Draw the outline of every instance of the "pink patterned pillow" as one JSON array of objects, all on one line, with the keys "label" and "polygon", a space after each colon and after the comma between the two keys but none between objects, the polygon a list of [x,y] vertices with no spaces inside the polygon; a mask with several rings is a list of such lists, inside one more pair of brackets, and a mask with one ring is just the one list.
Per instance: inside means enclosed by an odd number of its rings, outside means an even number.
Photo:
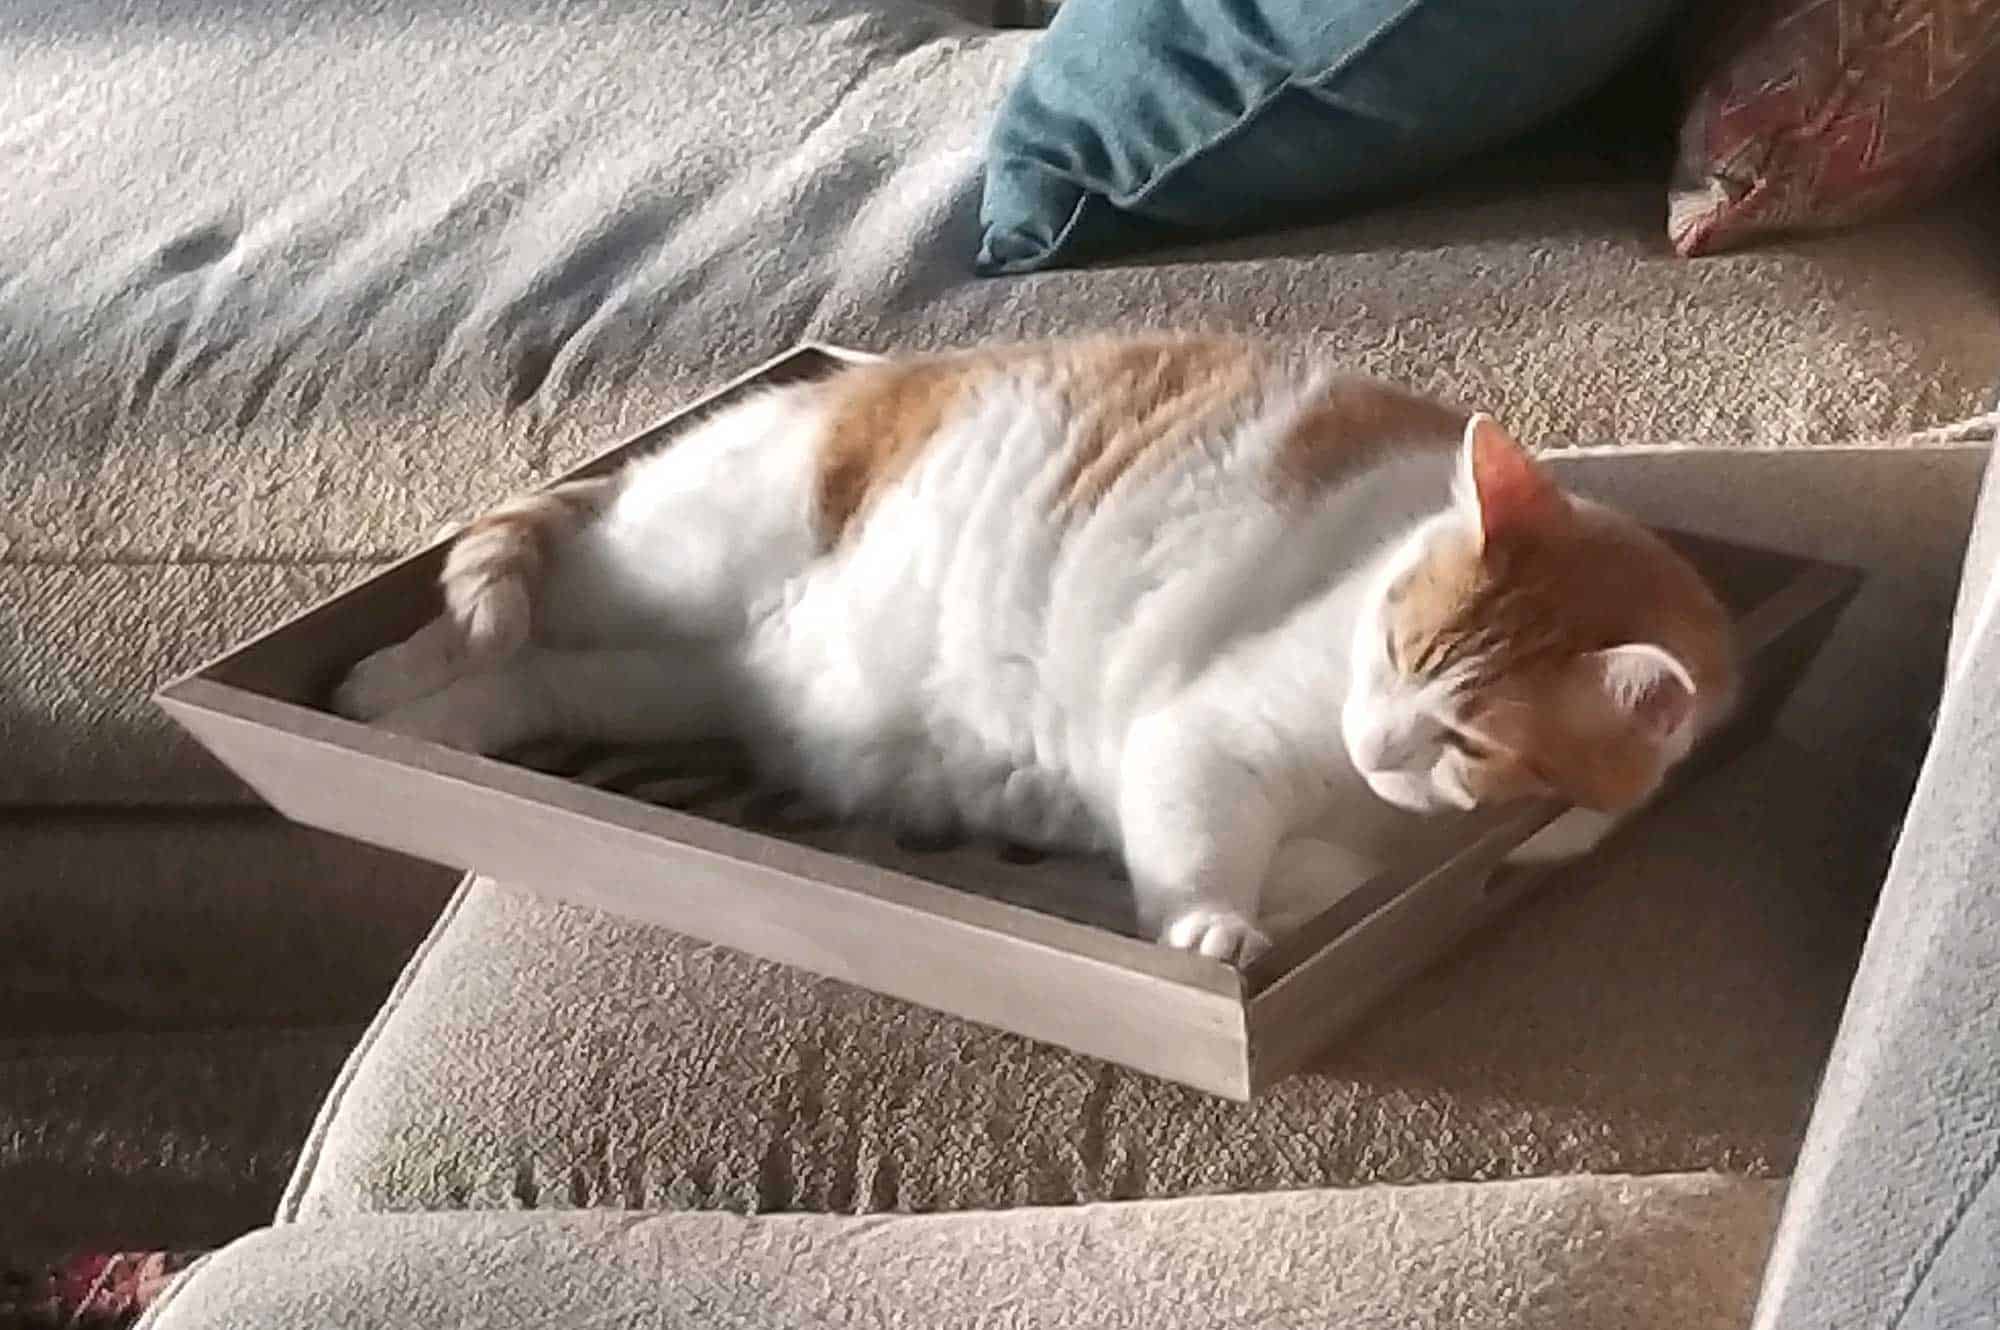
[{"label": "pink patterned pillow", "polygon": [[1751,0],[1713,49],[1681,125],[1679,154],[1669,200],[1669,235],[1677,252],[1689,256],[1727,249],[1777,232],[1836,226],[1865,219],[1930,194],[1979,159],[2000,135],[2000,0]]}]

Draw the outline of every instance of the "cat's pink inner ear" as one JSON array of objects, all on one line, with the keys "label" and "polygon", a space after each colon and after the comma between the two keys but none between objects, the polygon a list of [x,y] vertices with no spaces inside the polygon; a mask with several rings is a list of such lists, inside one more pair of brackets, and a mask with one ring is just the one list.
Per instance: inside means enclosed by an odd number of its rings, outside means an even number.
[{"label": "cat's pink inner ear", "polygon": [[1492,417],[1483,413],[1472,416],[1466,427],[1463,446],[1466,489],[1476,510],[1482,541],[1488,542],[1541,529],[1563,511],[1563,501],[1556,485],[1523,447]]},{"label": "cat's pink inner ear", "polygon": [[1590,662],[1609,702],[1647,737],[1659,744],[1677,738],[1694,717],[1697,687],[1685,665],[1667,649],[1650,643],[1632,643],[1591,653]]}]

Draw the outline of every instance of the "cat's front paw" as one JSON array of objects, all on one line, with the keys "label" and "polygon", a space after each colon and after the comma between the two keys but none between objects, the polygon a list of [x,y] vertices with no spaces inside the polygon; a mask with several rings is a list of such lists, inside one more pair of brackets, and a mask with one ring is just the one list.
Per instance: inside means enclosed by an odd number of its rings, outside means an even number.
[{"label": "cat's front paw", "polygon": [[450,684],[458,673],[460,664],[452,626],[441,618],[406,640],[374,652],[355,665],[335,688],[331,701],[335,713],[354,720],[373,721]]},{"label": "cat's front paw", "polygon": [[1263,932],[1241,914],[1227,908],[1197,903],[1169,920],[1161,932],[1160,940],[1166,945],[1193,952],[1238,966],[1246,966],[1269,948],[1270,942]]},{"label": "cat's front paw", "polygon": [[503,741],[495,737],[494,718],[482,709],[467,705],[458,695],[468,691],[460,686],[399,706],[372,719],[371,723],[375,729],[474,754],[492,754],[502,746]]},{"label": "cat's front paw", "polygon": [[494,755],[550,735],[537,704],[537,692],[519,670],[463,677],[438,691],[390,710],[371,721],[375,728],[470,753]]},{"label": "cat's front paw", "polygon": [[370,655],[353,667],[336,687],[331,700],[333,711],[352,720],[371,721],[387,713],[408,699],[409,685],[394,646]]}]

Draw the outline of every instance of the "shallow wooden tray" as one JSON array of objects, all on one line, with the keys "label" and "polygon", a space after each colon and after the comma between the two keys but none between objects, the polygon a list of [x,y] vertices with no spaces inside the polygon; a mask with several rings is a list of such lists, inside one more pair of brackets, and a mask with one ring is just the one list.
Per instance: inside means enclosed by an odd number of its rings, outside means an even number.
[{"label": "shallow wooden tray", "polygon": [[[1496,869],[1508,853],[1559,812],[1554,806],[1519,807],[1467,820],[1447,847],[1362,883],[1294,931],[1245,973],[1133,937],[1126,888],[1109,862],[1042,857],[991,845],[902,845],[875,829],[828,825],[742,780],[726,754],[558,754],[542,768],[462,754],[367,728],[322,709],[333,682],[360,656],[410,634],[437,613],[440,543],[399,563],[160,690],[158,702],[285,816],[318,827],[672,929],[1242,1100],[1287,1073],[1397,985],[1527,890],[1537,873]],[[1737,720],[1682,769],[1683,784],[1763,730],[1859,583],[1852,569],[1668,533],[1702,566],[1738,615],[1752,677]],[[808,345],[775,360],[570,474],[595,474],[752,388],[817,376],[861,353]]]}]

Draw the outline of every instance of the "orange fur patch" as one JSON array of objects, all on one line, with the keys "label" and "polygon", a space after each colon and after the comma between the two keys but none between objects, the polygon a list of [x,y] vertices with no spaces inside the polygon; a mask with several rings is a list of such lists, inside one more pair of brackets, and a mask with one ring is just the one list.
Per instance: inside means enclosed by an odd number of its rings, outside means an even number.
[{"label": "orange fur patch", "polygon": [[1055,382],[1074,422],[1065,479],[1058,489],[1064,509],[1089,509],[1099,503],[1122,479],[1164,465],[1220,423],[1243,411],[1254,399],[1259,379],[1268,369],[1266,358],[1253,344],[1222,338],[1189,337],[1091,341],[1062,349],[1053,366]]},{"label": "orange fur patch", "polygon": [[617,476],[601,476],[559,484],[545,490],[514,497],[477,518],[459,533],[448,557],[445,578],[479,585],[496,577],[521,577],[533,583],[550,560],[558,542],[603,511],[615,496],[621,481]]},{"label": "orange fur patch", "polygon": [[547,490],[516,497],[481,516],[457,536],[447,554],[440,580],[449,610],[474,654],[505,652],[520,644],[529,631],[535,592],[560,543],[611,505],[621,482],[613,475],[561,483]]},{"label": "orange fur patch", "polygon": [[837,544],[861,514],[871,497],[900,479],[918,459],[970,382],[996,364],[994,357],[977,354],[959,354],[861,366],[843,372],[827,383],[826,430],[821,452],[815,506],[826,544]]},{"label": "orange fur patch", "polygon": [[1430,676],[1462,669],[1471,671],[1466,685],[1473,725],[1504,748],[1484,770],[1489,796],[1504,796],[1507,784],[1528,773],[1585,806],[1617,811],[1647,796],[1660,773],[1659,751],[1634,729],[1611,725],[1611,709],[1585,682],[1580,659],[1587,653],[1630,643],[1655,643],[1673,654],[1691,671],[1704,716],[1711,720],[1732,701],[1736,684],[1733,630],[1726,610],[1691,565],[1637,523],[1601,508],[1579,504],[1530,537],[1482,552],[1469,530],[1462,539],[1444,541],[1390,591],[1386,609],[1396,665],[1411,674]]},{"label": "orange fur patch", "polygon": [[1033,377],[1055,395],[1070,426],[1064,475],[1057,488],[1059,508],[1088,510],[1123,480],[1165,463],[1255,402],[1257,385],[1272,367],[1268,354],[1252,343],[1222,338],[1164,336],[1019,345],[848,369],[828,383],[827,421],[815,500],[824,539],[831,545],[850,532],[872,497],[904,477],[969,388],[991,375],[1009,371]]},{"label": "orange fur patch", "polygon": [[1312,494],[1336,485],[1379,461],[1389,451],[1413,445],[1452,448],[1458,444],[1471,413],[1375,379],[1339,378],[1326,386],[1298,419],[1282,442],[1277,461],[1279,488],[1287,494]]}]

